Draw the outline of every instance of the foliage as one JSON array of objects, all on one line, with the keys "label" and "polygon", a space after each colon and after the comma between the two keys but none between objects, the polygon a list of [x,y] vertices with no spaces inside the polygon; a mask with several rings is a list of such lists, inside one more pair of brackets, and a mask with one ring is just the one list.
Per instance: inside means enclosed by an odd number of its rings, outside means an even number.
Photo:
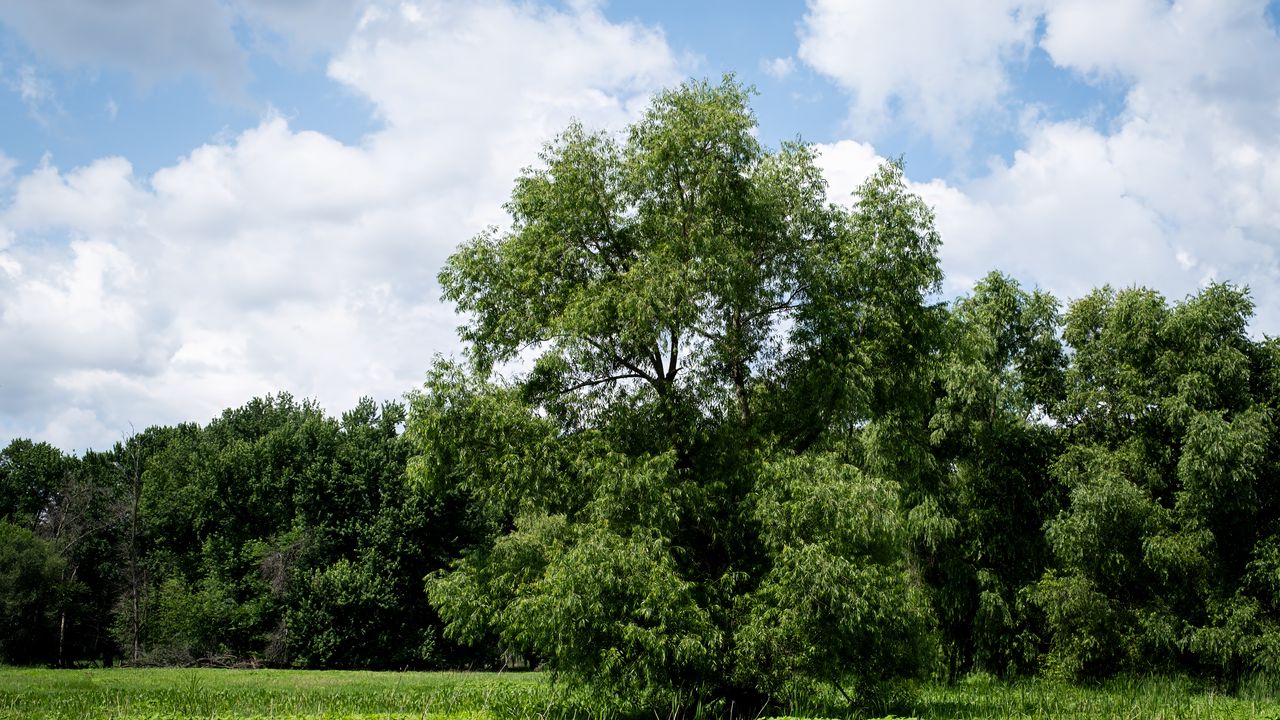
[{"label": "foliage", "polygon": [[1063,335],[1075,351],[1059,413],[1070,445],[1054,463],[1054,472],[1070,492],[1067,507],[1046,526],[1046,537],[1059,563],[1061,575],[1047,575],[1034,593],[1047,616],[1052,665],[1070,675],[1104,675],[1120,669],[1143,670],[1184,666],[1232,682],[1250,672],[1274,667],[1276,626],[1273,583],[1261,580],[1276,538],[1278,517],[1273,479],[1277,471],[1275,357],[1272,341],[1255,342],[1245,334],[1252,307],[1246,291],[1226,285],[1213,285],[1171,307],[1153,291],[1101,289],[1071,305]]},{"label": "foliage", "polygon": [[928,575],[934,588],[934,604],[943,633],[948,675],[974,669],[1001,674],[1026,669],[1035,650],[1025,645],[1029,621],[1016,601],[1020,589],[1043,574],[1051,558],[1041,528],[1063,502],[1046,469],[1061,448],[1054,428],[1045,421],[1062,396],[1066,359],[1058,335],[1057,303],[1051,295],[1038,291],[1027,293],[1013,279],[993,272],[976,285],[973,294],[954,302],[945,331],[949,341],[937,369],[939,390],[929,422],[933,452],[950,468],[929,500],[933,516],[951,521],[949,525],[934,521],[941,531],[917,541],[932,567]]},{"label": "foliage", "polygon": [[775,557],[772,567],[753,592],[740,600],[744,620],[736,632],[737,671],[768,689],[770,695],[796,702],[821,693],[823,681],[854,702],[840,685],[849,679],[859,695],[856,704],[871,708],[883,703],[890,679],[913,674],[928,661],[930,648],[926,642],[929,619],[922,591],[905,571],[905,524],[897,509],[899,490],[893,483],[872,479],[832,455],[789,458],[769,465],[756,502],[755,518],[761,525],[764,544]]},{"label": "foliage", "polygon": [[55,498],[73,461],[56,448],[46,443],[34,443],[28,439],[17,438],[0,452],[0,520],[33,530],[39,524],[46,509]]},{"label": "foliage", "polygon": [[56,658],[55,632],[56,612],[63,600],[62,572],[63,562],[45,543],[28,530],[0,520],[0,659],[9,663],[53,662]]},{"label": "foliage", "polygon": [[[675,712],[705,705],[760,705],[808,683],[841,689],[852,702],[870,698],[883,681],[920,672],[930,619],[902,542],[904,521],[894,463],[873,464],[849,432],[868,422],[885,422],[872,449],[887,457],[901,450],[894,419],[900,397],[922,390],[890,367],[920,368],[924,332],[939,314],[923,300],[940,282],[931,212],[905,189],[900,165],[887,164],[860,188],[852,210],[829,204],[812,149],[798,143],[767,151],[756,139],[747,90],[728,78],[722,84],[692,83],[660,95],[621,140],[571,125],[515,183],[509,232],[486,231],[462,247],[440,275],[446,296],[468,315],[469,369],[440,363],[411,407],[408,434],[419,454],[409,468],[432,491],[459,490],[488,512],[496,537],[432,579],[427,587],[455,639],[490,639],[543,660],[570,686],[627,712]],[[535,350],[531,369],[506,382],[492,372],[528,348]],[[810,472],[826,479],[827,485],[806,484]]]}]

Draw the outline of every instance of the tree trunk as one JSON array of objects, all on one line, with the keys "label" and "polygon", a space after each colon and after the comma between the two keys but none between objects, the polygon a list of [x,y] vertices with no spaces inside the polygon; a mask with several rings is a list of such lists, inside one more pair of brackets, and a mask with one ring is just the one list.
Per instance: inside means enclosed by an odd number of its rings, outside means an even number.
[{"label": "tree trunk", "polygon": [[143,464],[142,449],[137,446],[136,436],[129,436],[122,447],[122,457],[117,463],[117,467],[128,486],[129,493],[127,509],[129,523],[127,539],[129,623],[130,657],[132,662],[137,663],[141,655],[140,635],[143,624],[143,605],[141,600],[145,575],[140,565],[139,551],[140,533],[140,507]]},{"label": "tree trunk", "polygon": [[58,667],[65,667],[66,663],[64,657],[65,637],[66,617],[66,611],[65,607],[61,609],[60,616],[57,655],[57,663]]}]

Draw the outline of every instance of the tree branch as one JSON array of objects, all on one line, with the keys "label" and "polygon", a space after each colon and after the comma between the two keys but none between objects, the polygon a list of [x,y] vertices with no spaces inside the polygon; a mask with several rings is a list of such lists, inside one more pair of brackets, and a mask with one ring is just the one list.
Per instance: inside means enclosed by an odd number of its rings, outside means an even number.
[{"label": "tree branch", "polygon": [[650,360],[653,365],[655,373],[655,378],[660,379],[665,379],[665,373],[663,367],[661,352],[660,348],[656,348],[650,352]]},{"label": "tree branch", "polygon": [[679,369],[678,363],[679,351],[679,333],[671,329],[670,334],[671,338],[669,359],[667,371],[665,378],[668,383],[673,382]]},{"label": "tree branch", "polygon": [[747,319],[756,319],[777,312],[785,310],[795,309],[801,306],[796,301],[797,297],[808,290],[805,288],[798,288],[789,294],[785,301],[769,306],[760,309],[753,313],[747,315]]},{"label": "tree branch", "polygon": [[595,378],[578,382],[568,387],[562,389],[557,393],[563,395],[583,388],[596,386],[628,379],[640,379],[649,380],[646,376],[633,373],[625,373],[627,374],[615,375],[599,378]]},{"label": "tree branch", "polygon": [[657,379],[642,370],[622,357],[619,353],[611,348],[605,348],[598,342],[588,337],[589,338],[585,338],[586,342],[598,351],[608,355],[616,362],[639,377],[657,386]]}]

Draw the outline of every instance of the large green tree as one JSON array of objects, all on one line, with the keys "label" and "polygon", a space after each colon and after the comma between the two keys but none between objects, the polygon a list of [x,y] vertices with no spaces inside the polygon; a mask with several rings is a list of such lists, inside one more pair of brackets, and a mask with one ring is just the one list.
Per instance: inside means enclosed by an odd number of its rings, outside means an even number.
[{"label": "large green tree", "polygon": [[57,615],[65,600],[64,561],[48,545],[29,530],[0,519],[0,661],[17,664],[32,663],[50,663],[57,660]]},{"label": "large green tree", "polygon": [[509,204],[511,228],[484,232],[463,246],[440,275],[445,294],[467,317],[468,364],[439,363],[412,405],[407,433],[419,451],[410,472],[437,492],[463,493],[486,512],[494,537],[429,582],[429,592],[454,638],[489,643],[543,660],[569,686],[607,699],[621,710],[668,712],[706,702],[751,707],[826,694],[842,703],[874,704],[894,679],[916,674],[927,654],[929,617],[921,584],[907,557],[903,483],[917,482],[910,469],[880,461],[896,443],[929,443],[920,408],[927,408],[928,331],[941,315],[926,300],[941,280],[929,208],[905,188],[900,164],[885,164],[857,190],[852,208],[830,204],[811,147],[795,142],[770,150],[757,141],[748,90],[728,78],[721,84],[694,82],[660,94],[621,138],[572,125],[518,178]]},{"label": "large green tree", "polygon": [[935,451],[948,468],[933,500],[945,522],[934,525],[944,531],[933,543],[920,543],[919,553],[927,560],[935,605],[943,633],[950,676],[976,669],[999,673],[1027,669],[1037,650],[1018,596],[1021,588],[1038,579],[1051,559],[1041,528],[1060,508],[1062,494],[1047,470],[1060,450],[1059,433],[1048,417],[1063,398],[1066,359],[1059,336],[1057,301],[1042,291],[1026,292],[1010,277],[993,272],[977,284],[972,294],[954,301],[944,332],[948,342],[937,371],[938,395],[930,424]]},{"label": "large green tree", "polygon": [[1100,675],[1116,671],[1185,668],[1233,681],[1250,672],[1272,670],[1280,663],[1280,617],[1276,600],[1278,508],[1275,479],[1280,468],[1280,437],[1276,429],[1278,359],[1275,340],[1253,341],[1246,332],[1254,308],[1245,289],[1215,283],[1172,307],[1153,290],[1103,288],[1073,303],[1066,319],[1065,339],[1075,350],[1059,412],[1069,443],[1053,468],[1069,494],[1067,508],[1047,525],[1046,536],[1059,565],[1036,586],[1035,595],[1044,612],[1052,644],[1050,666],[1068,675]]},{"label": "large green tree", "polygon": [[33,529],[40,525],[51,503],[55,503],[59,493],[75,464],[75,458],[64,455],[60,450],[44,442],[37,443],[20,438],[12,441],[0,453],[0,518],[18,526]]}]

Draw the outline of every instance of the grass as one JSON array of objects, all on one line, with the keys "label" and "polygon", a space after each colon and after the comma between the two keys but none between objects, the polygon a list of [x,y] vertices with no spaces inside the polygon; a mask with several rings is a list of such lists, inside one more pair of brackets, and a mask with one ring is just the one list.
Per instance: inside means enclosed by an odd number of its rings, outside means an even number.
[{"label": "grass", "polygon": [[[61,671],[0,668],[0,720],[35,718],[111,718],[121,720],[189,720],[197,718],[274,718],[280,720],[515,720],[590,716],[581,710],[570,714],[554,709],[545,677],[539,674],[445,673],[390,673],[315,671],[179,669],[132,670],[110,669]],[[955,686],[925,685],[911,712],[917,718],[956,719],[1073,718],[1174,719],[1280,718],[1280,705],[1272,688],[1257,683],[1234,695],[1224,695],[1175,678],[1117,680],[1094,687],[1079,687],[1038,679],[1007,683],[977,676]]]},{"label": "grass", "polygon": [[431,673],[395,673],[275,670],[143,669],[47,670],[0,668],[0,720],[35,718],[63,719],[106,718],[125,720],[173,720],[195,718],[254,718],[348,720],[397,720],[408,718],[463,720],[531,716],[545,710],[546,684],[542,677],[531,674]]},{"label": "grass", "polygon": [[1232,696],[1204,688],[1182,678],[1133,678],[1112,680],[1093,687],[1074,686],[1043,679],[1025,679],[1010,683],[977,676],[953,686],[925,686],[915,712],[921,718],[955,719],[968,718],[1080,718],[1223,720],[1228,719],[1254,720],[1264,718],[1280,720],[1280,704],[1269,687],[1255,684]]}]

